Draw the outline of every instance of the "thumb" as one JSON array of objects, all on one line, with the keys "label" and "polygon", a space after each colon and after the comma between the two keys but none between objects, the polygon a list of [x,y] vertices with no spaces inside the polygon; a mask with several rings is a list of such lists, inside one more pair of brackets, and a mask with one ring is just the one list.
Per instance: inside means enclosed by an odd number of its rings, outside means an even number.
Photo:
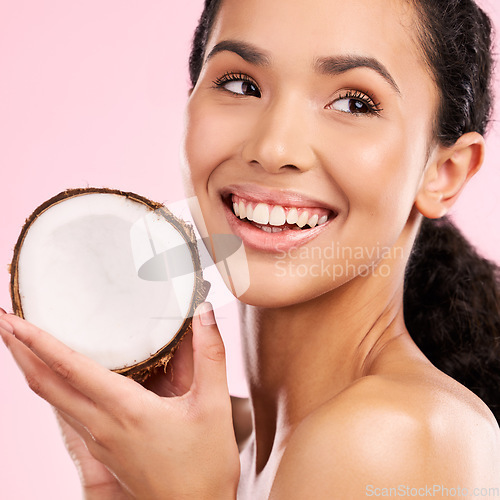
[{"label": "thumb", "polygon": [[196,310],[193,319],[193,355],[194,371],[192,392],[204,398],[212,398],[218,395],[228,395],[228,391],[226,371],[225,348],[216,323],[212,305],[208,302],[203,302]]}]

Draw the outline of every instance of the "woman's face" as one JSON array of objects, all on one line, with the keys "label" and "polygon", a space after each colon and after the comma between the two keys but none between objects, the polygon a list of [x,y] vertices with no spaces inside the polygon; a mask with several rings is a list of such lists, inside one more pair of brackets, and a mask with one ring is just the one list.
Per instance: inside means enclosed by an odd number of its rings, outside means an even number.
[{"label": "woman's face", "polygon": [[[366,279],[367,267],[380,263],[383,252],[401,258],[401,246],[408,246],[408,223],[426,164],[438,94],[415,40],[415,18],[411,9],[398,0],[224,0],[207,46],[204,67],[188,102],[184,154],[187,190],[198,199],[209,234],[236,234],[244,242],[250,273],[250,288],[242,300],[255,305],[276,306],[305,301],[338,287],[355,278]],[[238,204],[239,218],[234,212],[234,203]],[[385,266],[383,273],[389,276],[391,269]]]}]

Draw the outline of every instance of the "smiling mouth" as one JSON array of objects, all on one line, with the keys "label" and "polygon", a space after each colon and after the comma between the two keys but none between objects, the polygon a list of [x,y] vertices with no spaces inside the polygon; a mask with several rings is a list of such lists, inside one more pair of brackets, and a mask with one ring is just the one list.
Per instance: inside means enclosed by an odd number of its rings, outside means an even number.
[{"label": "smiling mouth", "polygon": [[285,206],[248,200],[234,194],[230,194],[222,199],[236,217],[242,221],[248,223],[261,230],[268,233],[276,233],[288,231],[306,231],[325,224],[337,216],[335,212],[327,209],[315,207],[303,207]]}]

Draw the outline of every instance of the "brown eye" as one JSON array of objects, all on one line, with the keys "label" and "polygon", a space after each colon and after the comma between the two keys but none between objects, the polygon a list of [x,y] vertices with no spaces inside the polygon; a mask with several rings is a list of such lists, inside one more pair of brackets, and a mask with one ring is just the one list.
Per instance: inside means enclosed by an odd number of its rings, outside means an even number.
[{"label": "brown eye", "polygon": [[335,101],[331,106],[332,108],[342,112],[353,114],[368,114],[373,112],[370,106],[366,103],[359,99],[351,98],[343,98]]},{"label": "brown eye", "polygon": [[358,90],[346,90],[331,103],[325,109],[333,109],[340,112],[356,116],[364,115],[369,116],[378,116],[384,110],[380,107],[380,103],[377,103],[372,96]]},{"label": "brown eye", "polygon": [[362,102],[354,99],[349,99],[349,108],[352,114],[353,113],[367,113],[370,111],[365,103]]},{"label": "brown eye", "polygon": [[245,80],[235,80],[224,83],[222,86],[227,90],[235,94],[247,96],[261,97],[260,91],[256,85],[252,82]]}]

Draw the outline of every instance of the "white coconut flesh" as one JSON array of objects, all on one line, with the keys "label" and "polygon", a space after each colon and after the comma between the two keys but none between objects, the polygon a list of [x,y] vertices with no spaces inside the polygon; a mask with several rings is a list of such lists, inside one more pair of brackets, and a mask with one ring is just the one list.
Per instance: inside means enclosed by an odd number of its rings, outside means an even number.
[{"label": "white coconut flesh", "polygon": [[63,199],[52,205],[34,218],[24,236],[17,260],[17,285],[24,318],[50,333],[73,349],[86,355],[109,369],[121,371],[148,360],[174,341],[197,305],[197,287],[199,283],[199,271],[188,236],[166,218],[164,209],[158,210],[125,196],[114,193],[91,192]]}]

